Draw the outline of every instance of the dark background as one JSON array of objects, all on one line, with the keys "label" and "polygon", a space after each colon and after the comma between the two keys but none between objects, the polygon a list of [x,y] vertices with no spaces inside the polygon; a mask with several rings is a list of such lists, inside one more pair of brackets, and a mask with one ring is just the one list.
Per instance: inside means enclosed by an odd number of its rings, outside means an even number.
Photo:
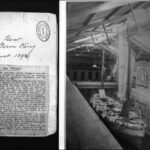
[{"label": "dark background", "polygon": [[[57,132],[54,134],[47,137],[33,137],[35,138],[27,137],[0,137],[0,150],[5,150],[9,149],[14,150],[36,150],[47,150],[51,149],[56,150],[58,149],[58,114],[57,116]],[[57,0],[43,1],[45,0],[37,1],[24,1],[20,0],[16,1],[10,0],[8,1],[0,1],[0,12],[7,11],[20,12],[46,12],[53,13],[57,15],[57,23],[58,25],[59,13],[59,1]],[[58,113],[58,110],[57,111]]]}]

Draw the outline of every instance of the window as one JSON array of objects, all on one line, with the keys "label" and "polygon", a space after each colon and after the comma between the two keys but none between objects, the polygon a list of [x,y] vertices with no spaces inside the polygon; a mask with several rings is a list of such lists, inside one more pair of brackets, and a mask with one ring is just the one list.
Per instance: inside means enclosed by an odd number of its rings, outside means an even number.
[{"label": "window", "polygon": [[92,78],[92,72],[89,72],[88,75],[88,80],[90,80],[91,82]]},{"label": "window", "polygon": [[96,75],[95,80],[98,81],[99,79],[99,72],[96,72]]},{"label": "window", "polygon": [[73,73],[73,79],[74,81],[77,80],[77,72],[75,70]]},{"label": "window", "polygon": [[85,79],[85,72],[83,70],[81,73],[81,81],[84,81]]}]

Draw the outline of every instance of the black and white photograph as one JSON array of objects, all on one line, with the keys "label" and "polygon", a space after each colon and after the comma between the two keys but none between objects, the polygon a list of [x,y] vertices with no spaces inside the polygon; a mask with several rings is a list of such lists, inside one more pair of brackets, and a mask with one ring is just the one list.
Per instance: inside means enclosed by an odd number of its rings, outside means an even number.
[{"label": "black and white photograph", "polygon": [[77,149],[80,150],[102,150],[106,149],[127,150],[146,150],[150,149],[150,77],[150,1],[106,1],[70,2],[72,1],[66,3],[66,105],[66,149],[71,150]]}]

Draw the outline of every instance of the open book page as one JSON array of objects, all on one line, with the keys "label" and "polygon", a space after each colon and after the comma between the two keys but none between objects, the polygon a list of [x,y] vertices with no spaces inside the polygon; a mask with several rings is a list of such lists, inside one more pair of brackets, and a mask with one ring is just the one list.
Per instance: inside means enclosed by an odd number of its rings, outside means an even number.
[{"label": "open book page", "polygon": [[56,131],[56,109],[57,99],[56,95],[57,89],[56,84],[57,86],[57,46],[56,17],[54,14],[46,13],[29,13],[1,12],[0,15],[0,82],[0,136],[46,136],[52,134]]}]

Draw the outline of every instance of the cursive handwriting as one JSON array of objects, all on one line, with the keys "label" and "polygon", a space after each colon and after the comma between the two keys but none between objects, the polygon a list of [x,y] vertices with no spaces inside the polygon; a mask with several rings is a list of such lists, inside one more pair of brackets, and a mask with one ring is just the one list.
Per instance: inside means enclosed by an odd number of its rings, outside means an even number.
[{"label": "cursive handwriting", "polygon": [[17,42],[21,40],[22,40],[24,39],[20,37],[14,38],[13,39],[11,35],[7,35],[4,39],[4,41],[10,41],[8,42],[14,41],[12,42]]},{"label": "cursive handwriting", "polygon": [[[34,50],[36,47],[36,45],[24,40],[22,37],[17,37],[9,35],[7,35],[7,37],[6,35],[0,43],[0,50],[3,49],[7,49],[6,52],[7,53],[2,55],[1,53],[0,57],[1,59],[3,58],[14,57],[21,60],[24,58],[24,59],[28,59],[31,55],[31,54]],[[9,52],[12,50],[14,50],[14,52]]]},{"label": "cursive handwriting", "polygon": [[10,45],[6,44],[3,42],[0,43],[0,48],[6,49],[11,48],[16,48],[16,45]]},{"label": "cursive handwriting", "polygon": [[11,56],[10,54],[5,54],[7,55],[0,55],[0,58],[7,58]]},{"label": "cursive handwriting", "polygon": [[25,43],[21,43],[19,47],[20,48],[24,49],[29,48],[33,49],[37,46],[35,45],[31,45],[31,44],[27,42]]},{"label": "cursive handwriting", "polygon": [[33,49],[31,50],[27,53],[21,53],[15,54],[14,58],[15,57],[16,57],[20,59],[21,60],[24,58],[28,59],[33,51]]}]

